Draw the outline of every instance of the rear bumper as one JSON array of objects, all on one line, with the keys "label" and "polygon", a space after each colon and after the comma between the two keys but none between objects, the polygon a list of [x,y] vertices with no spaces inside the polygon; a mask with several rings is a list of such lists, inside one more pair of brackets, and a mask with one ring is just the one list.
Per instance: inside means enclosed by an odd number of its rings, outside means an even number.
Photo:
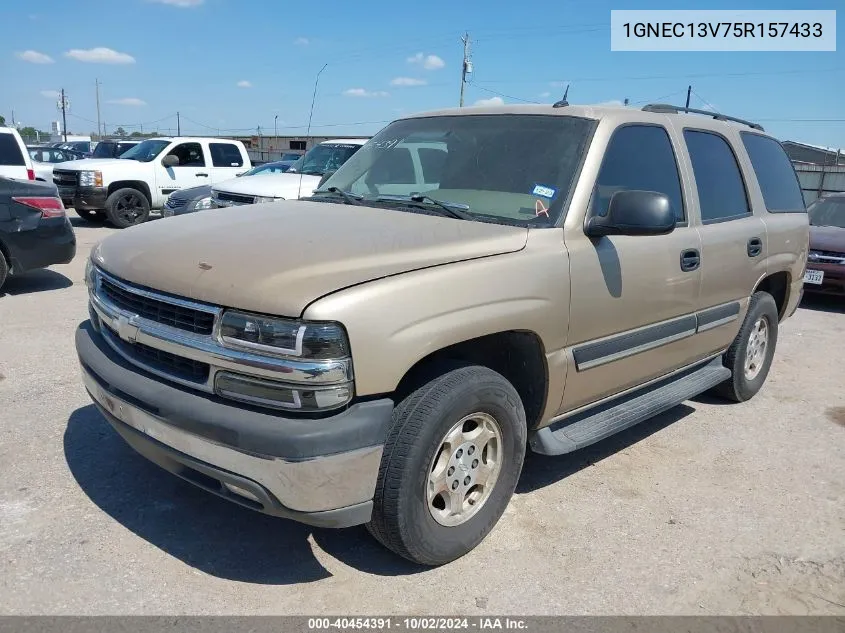
[{"label": "rear bumper", "polygon": [[251,509],[317,526],[342,527],[369,522],[386,429],[392,413],[392,401],[386,399],[355,405],[333,417],[314,420],[286,418],[223,402],[216,398],[166,383],[145,374],[114,353],[88,322],[76,331],[76,345],[86,389],[111,426],[141,455],[193,484]]},{"label": "rear bumper", "polygon": [[102,210],[106,208],[106,201],[108,197],[108,193],[106,188],[102,187],[65,186],[57,185],[60,196],[67,207],[76,209],[89,210]]},{"label": "rear bumper", "polygon": [[2,237],[4,242],[8,248],[11,258],[11,270],[15,275],[26,271],[70,262],[76,254],[76,240],[74,232],[69,220],[65,218],[40,219],[34,229],[11,233],[4,233]]},{"label": "rear bumper", "polygon": [[822,284],[803,283],[804,291],[808,293],[837,295],[841,296],[845,295],[845,265],[841,264],[827,263],[807,262],[807,270],[815,270],[823,272]]}]

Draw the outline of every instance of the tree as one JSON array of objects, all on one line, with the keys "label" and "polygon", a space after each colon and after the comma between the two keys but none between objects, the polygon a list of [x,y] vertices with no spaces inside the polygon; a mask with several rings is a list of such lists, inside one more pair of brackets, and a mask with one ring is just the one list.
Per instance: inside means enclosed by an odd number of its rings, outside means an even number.
[{"label": "tree", "polygon": [[130,134],[130,137],[135,138],[139,138],[143,136],[143,134],[142,133],[138,131],[135,131]]},{"label": "tree", "polygon": [[5,117],[1,115],[0,116],[0,126],[5,126]]},{"label": "tree", "polygon": [[127,135],[126,131],[122,127],[118,127],[115,131],[114,134],[117,136],[123,137]]},{"label": "tree", "polygon": [[19,129],[19,133],[21,137],[28,138],[36,138],[38,131],[33,127],[28,126]]}]

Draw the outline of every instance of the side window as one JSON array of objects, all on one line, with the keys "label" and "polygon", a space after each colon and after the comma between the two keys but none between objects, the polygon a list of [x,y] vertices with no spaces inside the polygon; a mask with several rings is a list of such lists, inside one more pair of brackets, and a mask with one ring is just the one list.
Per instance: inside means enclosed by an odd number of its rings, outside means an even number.
[{"label": "side window", "polygon": [[210,149],[213,165],[216,167],[239,167],[243,166],[243,161],[240,150],[236,145],[228,143],[210,143]]},{"label": "side window", "polygon": [[778,212],[806,212],[804,201],[795,171],[784,149],[775,139],[751,133],[742,132],[741,137],[748,153],[768,211],[773,213]]},{"label": "side window", "polygon": [[368,180],[374,184],[416,184],[416,180],[413,160],[410,151],[407,147],[397,147],[382,156],[380,160],[374,164],[369,174]]},{"label": "side window", "polygon": [[289,150],[306,150],[306,141],[289,141]]},{"label": "side window", "polygon": [[13,166],[23,166],[26,164],[17,141],[13,134],[0,133],[0,165]]},{"label": "side window", "polygon": [[691,161],[698,192],[702,223],[742,217],[750,214],[750,210],[746,190],[736,158],[728,142],[722,137],[716,134],[702,131],[684,130],[684,135]]},{"label": "side window", "polygon": [[174,155],[179,157],[179,167],[201,167],[205,166],[205,161],[200,143],[182,143],[171,150],[168,155]]},{"label": "side window", "polygon": [[430,148],[419,148],[418,154],[423,173],[423,179],[425,183],[439,183],[441,179],[447,156],[447,151],[445,150]]},{"label": "side window", "polygon": [[640,190],[655,191],[667,195],[677,220],[683,223],[685,216],[679,172],[669,136],[663,127],[651,125],[629,125],[617,129],[609,142],[593,194],[592,212],[597,215],[606,215],[612,195],[617,191],[630,190]]}]

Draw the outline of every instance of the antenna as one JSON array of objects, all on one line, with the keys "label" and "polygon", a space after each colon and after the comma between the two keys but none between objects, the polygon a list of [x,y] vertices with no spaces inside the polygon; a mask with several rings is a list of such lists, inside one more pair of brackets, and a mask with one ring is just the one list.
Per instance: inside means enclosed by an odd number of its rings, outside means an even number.
[{"label": "antenna", "polygon": [[570,84],[567,84],[564,95],[563,95],[562,99],[553,104],[552,108],[556,108],[565,107],[569,105],[567,100],[569,88]]},{"label": "antenna", "polygon": [[[316,96],[320,76],[327,66],[327,62],[317,74],[315,80],[314,89],[312,97],[311,107],[309,115],[309,119],[306,134],[306,151],[309,138],[310,138],[310,132]],[[298,199],[301,194],[301,187],[303,176],[301,169],[297,195]]]}]

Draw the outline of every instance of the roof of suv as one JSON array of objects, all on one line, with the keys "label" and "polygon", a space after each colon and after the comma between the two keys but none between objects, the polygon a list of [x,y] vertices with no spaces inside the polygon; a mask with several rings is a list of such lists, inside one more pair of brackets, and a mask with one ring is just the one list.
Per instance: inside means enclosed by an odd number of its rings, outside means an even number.
[{"label": "roof of suv", "polygon": [[[485,114],[507,114],[573,116],[597,120],[609,119],[618,122],[639,122],[664,123],[681,120],[695,127],[717,130],[727,127],[751,130],[751,123],[729,117],[715,112],[704,115],[691,111],[686,114],[681,106],[679,112],[657,111],[625,106],[579,105],[569,105],[561,107],[555,107],[550,104],[535,105],[525,104],[508,104],[494,106],[477,106],[436,110],[412,114],[401,118],[406,119],[440,116],[461,116]],[[764,132],[758,125],[755,132]],[[725,116],[728,120],[715,118]]]},{"label": "roof of suv", "polygon": [[328,144],[345,144],[362,145],[366,143],[369,139],[365,138],[348,138],[344,139],[332,139],[320,142],[319,145]]}]

